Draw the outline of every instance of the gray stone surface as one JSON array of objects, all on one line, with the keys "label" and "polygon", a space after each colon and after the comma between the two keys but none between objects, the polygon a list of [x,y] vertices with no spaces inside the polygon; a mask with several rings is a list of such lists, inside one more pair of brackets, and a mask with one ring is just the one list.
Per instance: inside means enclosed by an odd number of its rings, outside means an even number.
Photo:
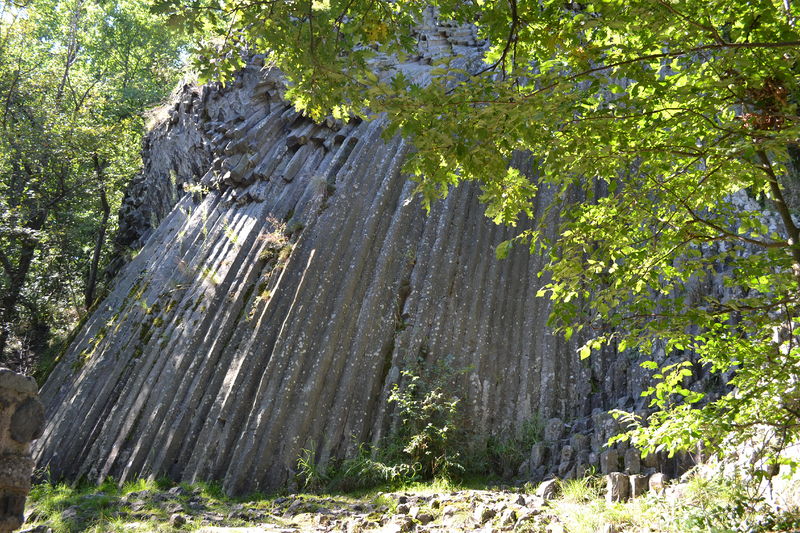
[{"label": "gray stone surface", "polygon": [[651,475],[649,479],[649,489],[655,493],[662,494],[665,490],[667,486],[668,479],[669,479],[667,475],[663,473],[656,473]]},{"label": "gray stone surface", "polygon": [[645,475],[630,475],[630,488],[631,486],[630,495],[632,497],[639,497],[647,491],[649,487],[649,477]]},{"label": "gray stone surface", "polygon": [[38,397],[29,397],[17,405],[11,418],[10,427],[10,434],[11,438],[20,443],[28,443],[40,437],[44,428],[44,407]]},{"label": "gray stone surface", "polygon": [[558,479],[553,479],[542,482],[536,490],[536,496],[545,501],[551,500],[557,496],[560,490],[559,483]]},{"label": "gray stone surface", "polygon": [[608,449],[600,454],[600,470],[602,474],[608,474],[619,471],[619,456],[616,449]]},{"label": "gray stone surface", "polygon": [[570,445],[577,453],[584,452],[588,452],[590,449],[590,439],[586,435],[578,433],[570,435]]},{"label": "gray stone surface", "polygon": [[[381,140],[381,123],[313,124],[280,99],[280,84],[275,75],[252,64],[230,88],[188,88],[201,103],[178,109],[179,121],[148,139],[151,156],[174,161],[180,174],[185,157],[196,158],[184,145],[202,137],[213,154],[202,177],[209,191],[184,194],[147,236],[143,249],[118,273],[113,290],[85,325],[41,392],[49,423],[36,448],[36,460],[56,477],[129,480],[147,472],[179,480],[218,479],[230,494],[284,487],[302,449],[314,446],[320,463],[357,453],[358,444],[351,435],[376,443],[387,434],[394,414],[385,401],[401,372],[422,358],[433,364],[449,357],[453,369],[471,368],[455,389],[476,434],[507,433],[537,413],[564,418],[580,415],[593,371],[574,357],[579,340],[565,342],[546,329],[547,304],[532,297],[542,282],[536,275],[545,259],[516,248],[504,262],[494,259],[494,247],[516,231],[490,223],[478,201],[479,189],[468,185],[455,190],[427,216],[413,195],[414,185],[401,170],[410,146],[400,138]],[[224,147],[234,139],[248,144],[246,170],[234,177]],[[170,178],[164,167],[151,164],[145,168],[147,182]],[[290,135],[306,141],[289,147],[285,141]]]},{"label": "gray stone surface", "polygon": [[475,510],[473,514],[473,520],[479,524],[483,524],[495,517],[496,511],[490,507],[482,505],[479,505]]},{"label": "gray stone surface", "polygon": [[620,472],[612,472],[606,476],[607,487],[606,490],[606,501],[610,503],[615,502],[624,501],[628,499],[630,495],[630,488],[631,488],[629,476]]},{"label": "gray stone surface", "polygon": [[565,432],[565,423],[559,418],[555,417],[546,421],[544,429],[544,440],[552,443],[560,441]]},{"label": "gray stone surface", "polygon": [[630,448],[625,451],[624,460],[625,473],[630,474],[628,475],[639,474],[641,471],[641,459],[640,452],[634,448]]},{"label": "gray stone surface", "polygon": [[533,469],[537,468],[545,464],[549,460],[550,452],[549,446],[543,442],[538,442],[533,445],[531,451],[530,460],[530,464]]}]

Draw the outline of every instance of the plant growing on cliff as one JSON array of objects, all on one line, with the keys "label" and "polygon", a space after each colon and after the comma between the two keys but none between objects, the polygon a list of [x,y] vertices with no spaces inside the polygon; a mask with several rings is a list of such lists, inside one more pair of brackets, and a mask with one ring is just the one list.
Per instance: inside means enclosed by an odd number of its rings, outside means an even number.
[{"label": "plant growing on cliff", "polygon": [[[800,320],[800,229],[794,217],[800,200],[800,126],[798,73],[800,57],[799,6],[790,2],[722,0],[564,2],[507,0],[489,2],[333,0],[323,2],[156,0],[155,6],[188,28],[214,28],[220,37],[199,47],[198,64],[206,75],[229,75],[241,62],[242,48],[268,51],[269,59],[286,73],[295,105],[313,117],[384,112],[388,135],[403,133],[417,146],[406,167],[415,176],[426,207],[461,181],[479,181],[487,217],[519,228],[518,236],[496,249],[500,258],[519,244],[548,259],[545,287],[538,294],[553,301],[552,325],[566,336],[582,340],[581,358],[602,351],[637,353],[655,373],[656,384],[648,391],[655,413],[643,419],[630,415],[633,442],[646,449],[674,450],[702,444],[712,448],[743,441],[765,423],[784,444],[800,437],[800,348],[794,328]],[[398,71],[375,75],[369,60],[379,54],[415,55],[419,33],[413,28],[431,6],[442,20],[476,25],[478,38],[488,42],[476,63],[464,70],[444,56],[424,85]],[[709,397],[686,386],[689,379],[710,371],[729,381],[720,396]],[[528,168],[512,168],[507,164],[515,150],[534,154]],[[536,210],[536,195],[547,195],[551,207]],[[557,221],[557,235],[546,231]]]},{"label": "plant growing on cliff", "polygon": [[459,399],[446,392],[445,384],[439,380],[428,380],[410,371],[404,371],[405,382],[402,387],[395,385],[388,399],[389,403],[395,404],[400,422],[395,438],[402,458],[424,479],[436,477],[448,479],[463,470],[460,453],[455,445],[458,431],[457,420]]}]

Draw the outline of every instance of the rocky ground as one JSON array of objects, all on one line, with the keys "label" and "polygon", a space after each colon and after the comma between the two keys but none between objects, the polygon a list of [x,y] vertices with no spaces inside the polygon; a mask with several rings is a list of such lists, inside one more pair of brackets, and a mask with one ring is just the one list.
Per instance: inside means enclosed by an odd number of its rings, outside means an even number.
[{"label": "rocky ground", "polygon": [[171,485],[144,481],[119,487],[108,481],[99,487],[74,488],[64,485],[41,484],[31,492],[24,533],[199,531],[207,533],[310,532],[411,532],[478,531],[486,532],[591,533],[714,531],[800,531],[800,510],[796,507],[767,507],[743,486],[723,477],[690,476],[671,484],[662,477],[650,478],[649,490],[636,497],[628,496],[623,488],[637,479],[619,474],[602,477],[588,477],[578,480],[550,480],[537,485],[467,487],[438,482],[406,486],[401,490],[340,494],[298,494],[228,498],[215,485]]},{"label": "rocky ground", "polygon": [[340,532],[380,531],[384,532],[427,531],[563,531],[555,505],[563,492],[559,483],[554,480],[540,485],[504,486],[481,489],[456,488],[443,483],[414,486],[402,491],[369,493],[361,495],[328,495],[296,494],[236,501],[206,486],[176,486],[168,488],[151,487],[126,493],[98,490],[80,493],[65,486],[49,486],[48,491],[33,492],[24,533],[48,533],[80,531],[203,531],[208,533],[303,532]]},{"label": "rocky ground", "polygon": [[437,492],[378,492],[361,498],[337,495],[292,495],[242,502],[226,502],[208,495],[201,489],[188,489],[178,486],[165,491],[147,490],[132,492],[118,498],[99,492],[79,497],[53,520],[38,512],[35,505],[28,515],[28,533],[45,533],[49,531],[79,531],[94,527],[96,531],[196,530],[221,533],[289,532],[379,531],[392,532],[415,531],[513,531],[536,530],[554,517],[547,517],[545,501],[541,494],[527,494],[523,488],[505,488],[493,490],[456,490]]}]

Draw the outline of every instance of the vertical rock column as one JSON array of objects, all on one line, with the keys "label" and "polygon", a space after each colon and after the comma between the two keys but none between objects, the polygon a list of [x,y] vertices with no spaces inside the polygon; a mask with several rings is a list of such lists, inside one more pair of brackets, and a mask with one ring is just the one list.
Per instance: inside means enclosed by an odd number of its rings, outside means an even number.
[{"label": "vertical rock column", "polygon": [[38,397],[38,389],[34,379],[0,367],[0,533],[8,533],[20,527],[24,521],[24,507],[26,496],[30,490],[33,467],[30,451],[30,442],[42,435],[44,424],[44,408]]}]

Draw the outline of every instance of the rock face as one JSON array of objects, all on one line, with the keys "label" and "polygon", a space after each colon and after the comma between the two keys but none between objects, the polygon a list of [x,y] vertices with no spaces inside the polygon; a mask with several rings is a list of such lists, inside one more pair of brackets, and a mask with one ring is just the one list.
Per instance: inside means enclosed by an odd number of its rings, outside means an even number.
[{"label": "rock face", "polygon": [[[508,433],[532,416],[570,420],[613,405],[619,397],[638,398],[638,378],[625,370],[631,362],[610,352],[583,363],[575,356],[582,339],[565,342],[547,329],[548,303],[534,297],[542,281],[536,275],[546,260],[519,248],[503,261],[494,259],[494,246],[513,235],[513,230],[491,224],[483,215],[477,187],[461,186],[426,214],[412,194],[415,185],[400,171],[410,146],[402,138],[381,139],[381,121],[313,124],[283,100],[280,76],[255,62],[229,86],[187,87],[167,120],[147,138],[144,171],[131,186],[121,217],[123,245],[144,247],[117,274],[114,287],[86,324],[42,390],[49,423],[35,450],[36,462],[57,477],[125,480],[142,475],[166,475],[178,480],[217,479],[229,493],[273,489],[289,482],[302,449],[315,449],[317,463],[354,454],[361,442],[379,442],[390,430],[393,416],[385,400],[404,369],[447,361],[454,370],[468,369],[452,383],[474,432],[484,435]],[[466,67],[480,46],[470,29],[428,24],[418,59],[397,67],[424,81],[432,57],[459,52]],[[553,439],[563,438],[564,427],[549,427]],[[524,171],[528,160],[520,155],[513,163]],[[540,209],[549,201],[546,192],[537,199]],[[182,183],[193,185],[183,194]]]},{"label": "rock face", "polygon": [[24,521],[24,507],[27,494],[30,490],[33,464],[30,454],[30,442],[41,435],[44,425],[44,408],[38,397],[36,384],[34,380],[5,368],[0,367],[0,533],[8,533],[20,527]]}]

